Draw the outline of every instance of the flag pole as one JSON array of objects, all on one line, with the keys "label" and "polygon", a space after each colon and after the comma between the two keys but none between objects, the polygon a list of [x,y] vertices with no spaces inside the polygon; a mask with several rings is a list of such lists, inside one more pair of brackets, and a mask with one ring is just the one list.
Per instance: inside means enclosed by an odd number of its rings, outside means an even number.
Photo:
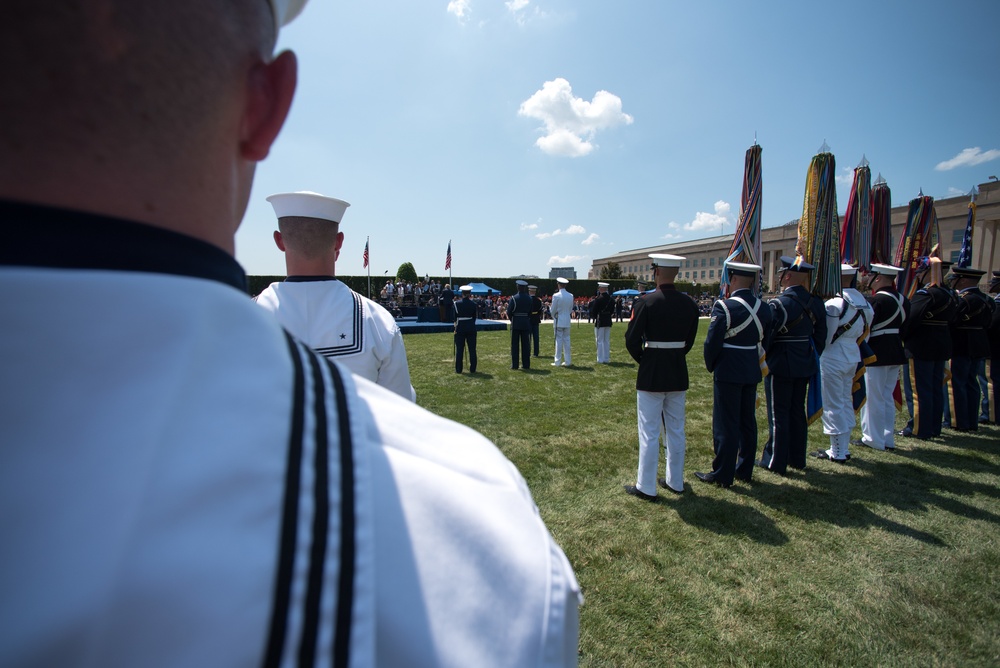
[{"label": "flag pole", "polygon": [[369,247],[370,237],[369,235],[366,239],[366,247],[365,245],[366,253],[365,262],[368,271],[367,276],[368,288],[367,295],[370,300],[372,296],[371,287],[371,265],[368,259],[368,251]]}]

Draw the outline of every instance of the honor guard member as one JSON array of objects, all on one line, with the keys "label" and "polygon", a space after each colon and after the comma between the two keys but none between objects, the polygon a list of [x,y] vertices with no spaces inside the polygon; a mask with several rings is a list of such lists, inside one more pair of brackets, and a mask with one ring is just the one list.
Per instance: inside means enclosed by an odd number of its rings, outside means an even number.
[{"label": "honor guard member", "polygon": [[536,296],[537,286],[528,284],[528,292],[532,301],[530,318],[531,326],[531,337],[534,357],[539,357],[540,353],[539,342],[539,338],[540,326],[542,318],[543,304],[540,298]]},{"label": "honor guard member", "polygon": [[754,264],[727,261],[726,266],[730,279],[727,298],[715,301],[704,345],[705,367],[714,374],[713,435],[715,456],[710,473],[695,472],[695,476],[700,480],[729,487],[736,478],[750,483],[757,452],[756,391],[762,378],[763,352],[762,342],[771,324],[771,310],[765,303],[754,295],[753,288],[757,283],[761,266]]},{"label": "honor guard member", "polygon": [[925,283],[913,294],[909,316],[904,324],[903,335],[904,347],[910,358],[910,381],[914,394],[914,406],[911,430],[912,436],[922,439],[940,436],[944,411],[944,396],[943,387],[945,362],[952,357],[952,344],[950,325],[957,311],[957,304],[952,293],[942,282],[941,260],[931,257],[922,276]]},{"label": "honor guard member", "polygon": [[865,367],[867,399],[861,410],[862,438],[852,442],[856,445],[862,445],[878,450],[895,450],[894,436],[896,409],[893,393],[900,377],[900,370],[905,361],[901,332],[910,310],[909,300],[896,289],[896,277],[902,268],[877,263],[872,264],[869,284],[872,294],[868,299],[873,308],[873,320],[870,328],[869,345],[876,359]]},{"label": "honor guard member", "polygon": [[951,372],[952,393],[954,402],[952,425],[958,431],[978,431],[978,419],[981,391],[978,380],[979,363],[990,355],[988,329],[992,321],[994,302],[978,288],[978,284],[986,272],[980,269],[952,267],[953,287],[957,297],[958,308],[951,326],[952,345]]},{"label": "honor guard member", "polygon": [[859,345],[863,340],[873,316],[872,308],[864,297],[856,288],[857,269],[849,264],[841,264],[841,293],[825,301],[827,340],[820,360],[823,407],[822,420],[824,433],[830,437],[830,448],[813,452],[812,456],[844,464],[849,457],[850,434],[856,423],[855,411],[853,405],[853,387],[855,374],[862,359]]},{"label": "honor guard member", "polygon": [[518,370],[520,357],[520,365],[525,370],[530,369],[530,363],[531,343],[530,339],[531,325],[530,319],[532,302],[527,290],[527,282],[520,279],[516,281],[517,293],[508,302],[506,312],[511,324],[511,370]]},{"label": "honor guard member", "polygon": [[455,367],[456,373],[462,373],[464,353],[467,347],[469,356],[469,373],[475,373],[477,366],[477,330],[476,326],[477,306],[471,299],[472,285],[467,285],[460,286],[461,298],[456,305],[456,317],[454,338],[455,346]]},{"label": "honor guard member", "polygon": [[987,361],[986,376],[988,380],[987,384],[986,399],[987,406],[984,412],[988,422],[994,424],[1000,423],[1000,397],[998,393],[1000,389],[1000,271],[993,271],[989,287],[989,292],[995,294],[993,314],[988,332],[990,348],[990,356]]},{"label": "honor guard member", "polygon": [[566,278],[557,277],[558,290],[551,300],[550,305],[550,314],[553,320],[555,344],[555,358],[552,366],[563,366],[568,367],[572,365],[572,359],[570,343],[570,335],[571,317],[573,310],[574,298],[572,294],[567,291],[566,286],[569,282]]},{"label": "honor guard member", "polygon": [[246,295],[246,275],[232,255],[257,163],[266,157],[291,105],[297,74],[293,52],[273,53],[279,27],[301,10],[302,1],[120,0],[79,3],[23,0],[4,3],[0,50],[9,63],[2,76],[8,95],[0,106],[0,275],[6,290],[0,342],[0,593],[0,661],[6,668],[315,666],[576,666],[578,589],[571,568],[541,520],[522,477],[496,447],[480,435],[348,372],[290,336]]},{"label": "honor guard member", "polygon": [[284,253],[287,277],[283,282],[272,283],[256,297],[257,303],[273,314],[285,329],[325,357],[339,361],[351,371],[415,402],[415,391],[411,384],[406,353],[401,333],[392,315],[381,305],[355,292],[336,278],[335,265],[345,237],[339,226],[349,204],[341,200],[311,192],[273,194],[267,198],[277,215],[279,229],[273,233],[274,243]]},{"label": "honor guard member", "polygon": [[[656,500],[656,484],[678,495],[684,491],[683,470],[686,446],[685,435],[685,398],[689,383],[686,355],[693,345],[697,333],[699,313],[696,303],[688,296],[675,290],[674,282],[683,257],[666,254],[651,254],[653,275],[658,286],[656,290],[637,299],[625,335],[626,349],[639,365],[636,385],[639,446],[639,460],[636,484],[623,486],[628,494],[650,501]],[[657,480],[661,432],[665,435],[666,478]]]},{"label": "honor guard member", "polygon": [[597,295],[591,306],[591,313],[595,326],[595,334],[597,353],[597,363],[610,364],[610,338],[613,314],[613,303],[608,290],[609,284],[605,282],[599,282]]},{"label": "honor guard member", "polygon": [[821,300],[811,295],[807,287],[813,267],[800,257],[781,256],[782,267],[779,271],[779,285],[785,289],[779,296],[769,301],[773,323],[773,338],[765,347],[771,387],[771,397],[768,409],[772,438],[765,447],[759,465],[783,476],[789,466],[798,469],[806,468],[807,434],[806,397],[809,381],[819,370],[818,356],[823,352],[827,335],[825,306]]}]

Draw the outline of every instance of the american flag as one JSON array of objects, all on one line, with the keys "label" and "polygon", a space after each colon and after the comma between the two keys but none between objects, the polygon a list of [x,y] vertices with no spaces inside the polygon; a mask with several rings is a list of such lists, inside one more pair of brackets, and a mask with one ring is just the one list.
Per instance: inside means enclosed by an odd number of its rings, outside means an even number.
[{"label": "american flag", "polygon": [[451,242],[449,241],[447,250],[445,266],[445,271],[451,268],[452,259],[451,248]]},{"label": "american flag", "polygon": [[959,257],[955,265],[959,268],[966,268],[971,265],[972,247],[972,242],[976,213],[976,206],[974,197],[970,199],[967,223],[960,251]]},{"label": "american flag", "polygon": [[363,268],[367,268],[369,264],[369,243],[367,238],[366,241],[366,245],[364,249],[363,256]]}]

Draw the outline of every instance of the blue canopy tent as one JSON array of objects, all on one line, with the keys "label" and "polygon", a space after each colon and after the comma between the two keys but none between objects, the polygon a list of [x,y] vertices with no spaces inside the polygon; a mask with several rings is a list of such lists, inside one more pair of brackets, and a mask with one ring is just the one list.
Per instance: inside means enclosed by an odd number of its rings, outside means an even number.
[{"label": "blue canopy tent", "polygon": [[[502,294],[500,290],[490,287],[484,283],[476,282],[468,283],[472,288],[471,295],[484,296],[490,293],[495,296],[499,296]],[[453,288],[457,295],[459,291],[457,285]]]},{"label": "blue canopy tent", "polygon": [[617,296],[637,296],[642,294],[639,290],[633,289],[622,289],[612,293],[612,295]]}]

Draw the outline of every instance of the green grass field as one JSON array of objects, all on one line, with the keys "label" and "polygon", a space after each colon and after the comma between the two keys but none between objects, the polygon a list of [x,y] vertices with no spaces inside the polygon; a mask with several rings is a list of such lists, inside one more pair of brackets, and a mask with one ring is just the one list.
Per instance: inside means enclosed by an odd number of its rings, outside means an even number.
[{"label": "green grass field", "polygon": [[[662,494],[655,505],[625,495],[621,485],[635,482],[638,452],[634,382],[637,367],[624,349],[625,322],[612,326],[612,364],[597,365],[592,324],[572,325],[573,369],[550,367],[554,347],[552,325],[542,324],[541,357],[533,358],[531,371],[510,371],[509,332],[479,333],[479,373],[455,375],[450,334],[407,335],[404,339],[420,406],[473,427],[492,439],[523,473],[546,522],[574,566],[587,601],[581,609],[580,666],[999,666],[1000,658],[1000,428],[988,425],[972,435],[945,430],[943,438],[927,442],[898,438],[896,454],[852,447],[852,459],[846,466],[810,458],[807,470],[780,477],[757,469],[753,482],[724,489],[697,481],[693,471],[709,471],[712,458],[712,384],[700,351],[708,321],[702,321],[698,340],[688,358],[692,386],[687,393],[685,495]],[[829,446],[818,421],[810,429],[809,451]],[[757,412],[761,447],[766,437],[763,407]]]}]

